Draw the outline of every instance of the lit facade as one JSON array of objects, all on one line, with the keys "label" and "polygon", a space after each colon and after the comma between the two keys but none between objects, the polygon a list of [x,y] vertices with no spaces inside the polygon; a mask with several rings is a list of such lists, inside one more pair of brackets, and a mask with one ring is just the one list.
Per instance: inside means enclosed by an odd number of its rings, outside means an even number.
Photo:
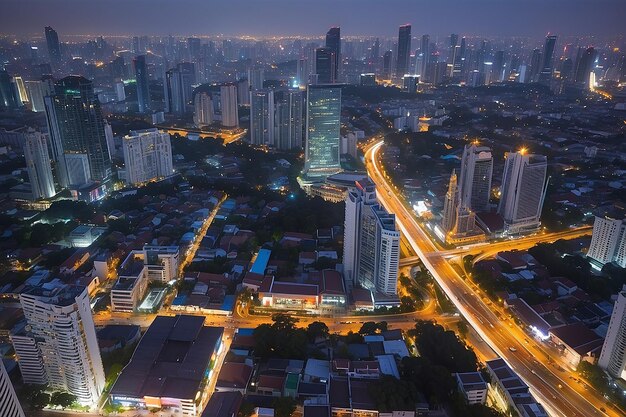
[{"label": "lit facade", "polygon": [[123,150],[126,173],[126,180],[127,184],[135,185],[161,178],[168,177],[174,173],[170,135],[155,128],[131,132],[123,138]]}]

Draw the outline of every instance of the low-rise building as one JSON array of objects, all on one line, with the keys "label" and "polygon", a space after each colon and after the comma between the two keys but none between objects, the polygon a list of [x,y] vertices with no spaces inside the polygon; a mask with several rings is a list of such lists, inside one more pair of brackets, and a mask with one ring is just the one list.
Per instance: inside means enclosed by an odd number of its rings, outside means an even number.
[{"label": "low-rise building", "polygon": [[148,281],[147,269],[141,256],[139,251],[132,251],[121,265],[118,272],[118,278],[111,290],[110,294],[112,311],[135,311],[145,294],[148,285]]},{"label": "low-rise building", "polygon": [[470,372],[466,373],[455,373],[458,388],[467,400],[469,404],[484,404],[486,400],[487,396],[488,387],[480,372]]}]

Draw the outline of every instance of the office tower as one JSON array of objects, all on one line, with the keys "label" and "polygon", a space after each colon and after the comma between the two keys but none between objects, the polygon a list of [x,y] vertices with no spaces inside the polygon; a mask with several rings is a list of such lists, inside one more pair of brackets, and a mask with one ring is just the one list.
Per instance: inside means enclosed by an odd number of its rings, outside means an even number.
[{"label": "office tower", "polygon": [[271,89],[263,89],[261,90],[254,90],[250,92],[250,143],[254,145],[273,145],[274,133],[274,91]]},{"label": "office tower", "polygon": [[576,69],[574,82],[581,85],[585,87],[589,87],[590,75],[593,69],[596,56],[596,52],[593,47],[589,47],[583,52],[577,62],[577,67]]},{"label": "office tower", "polygon": [[365,73],[360,75],[360,85],[363,86],[376,86],[377,84],[376,79],[376,75],[373,73]]},{"label": "office tower", "polygon": [[137,93],[138,109],[139,113],[145,113],[151,111],[151,103],[149,87],[149,77],[144,54],[133,58],[133,63],[136,81]]},{"label": "office tower", "polygon": [[403,91],[410,93],[414,93],[417,91],[417,87],[419,82],[419,76],[415,75],[407,74],[402,77],[403,81]]},{"label": "office tower", "polygon": [[539,74],[541,70],[541,52],[538,48],[534,48],[532,52],[530,59],[530,69],[529,74],[527,78],[529,82],[535,82],[538,80]]},{"label": "office tower", "polygon": [[54,182],[51,167],[51,162],[48,151],[47,139],[47,135],[38,132],[33,129],[29,129],[25,135],[24,146],[24,152],[29,179],[31,185],[33,197],[35,200],[52,197],[56,194],[54,186]]},{"label": "office tower", "polygon": [[105,120],[104,129],[105,133],[105,137],[109,154],[110,160],[115,155],[116,151],[115,145],[114,136],[111,124],[106,121]]},{"label": "office tower", "polygon": [[28,102],[28,97],[23,79],[19,76],[17,76],[13,78],[14,88],[14,90],[16,94],[16,98],[20,106],[27,102]]},{"label": "office tower", "polygon": [[111,163],[104,130],[104,123],[100,103],[94,92],[92,82],[81,76],[68,76],[58,81],[55,85],[55,94],[45,98],[46,113],[51,143],[52,154],[55,164],[57,178],[62,187],[73,185],[79,186],[85,184],[71,181],[70,175],[73,171],[70,162],[76,162],[75,159],[80,159],[83,167],[87,164],[86,172],[89,180],[102,182],[109,179],[111,172]]},{"label": "office tower", "polygon": [[4,417],[25,417],[25,416],[9,377],[7,373],[2,360],[0,360],[0,415]]},{"label": "office tower", "polygon": [[193,87],[195,83],[195,74],[194,63],[180,63],[174,68],[167,71],[164,83],[165,103],[165,111],[169,113],[179,114],[184,114],[187,109],[187,105],[192,101]]},{"label": "office tower", "polygon": [[248,81],[250,90],[256,90],[263,89],[265,79],[264,72],[263,68],[258,67],[254,68],[250,68],[248,71]]},{"label": "office tower", "polygon": [[49,56],[52,63],[56,65],[60,64],[61,57],[61,53],[59,40],[57,32],[51,27],[47,26],[45,29],[45,34],[48,51]]},{"label": "office tower", "polygon": [[[105,380],[90,304],[87,287],[66,284],[57,279],[49,282],[26,286],[20,295],[20,300],[27,323],[24,333],[11,336],[23,377],[25,381],[44,381],[52,391],[64,391],[76,396],[81,405],[95,407],[104,388]],[[23,358],[29,361],[23,367]]]},{"label": "office tower", "polygon": [[557,35],[548,35],[545,40],[542,58],[541,70],[539,74],[539,82],[545,83],[549,83],[552,78],[553,68],[553,57],[555,49],[557,39]]},{"label": "office tower", "polygon": [[190,37],[188,38],[187,39],[187,46],[189,54],[189,58],[191,62],[197,62],[200,56],[201,48],[201,38]]},{"label": "office tower", "polygon": [[0,106],[9,109],[17,109],[19,106],[18,99],[14,84],[12,81],[12,77],[9,75],[7,71],[2,70],[0,73]]},{"label": "office tower", "polygon": [[307,58],[300,58],[297,60],[296,77],[297,86],[303,86],[306,84],[309,77],[309,66]]},{"label": "office tower", "polygon": [[547,157],[540,155],[528,154],[525,148],[517,152],[510,152],[505,154],[506,159],[501,186],[501,199],[497,212],[503,217],[505,225],[505,231],[512,233],[520,232],[526,229],[533,229],[539,227],[541,213],[547,185],[546,177],[547,167]]},{"label": "office tower", "polygon": [[210,125],[215,121],[214,106],[212,96],[208,93],[204,92],[196,93],[194,100],[194,123],[199,128]]},{"label": "office tower", "polygon": [[170,137],[168,133],[153,128],[143,130],[131,131],[129,135],[123,137],[122,141],[126,176],[126,183],[130,185],[138,185],[158,179],[170,176],[174,173]]},{"label": "office tower", "polygon": [[331,50],[334,56],[334,66],[332,70],[332,75],[331,77],[335,82],[339,80],[341,64],[341,44],[340,27],[333,27],[329,29],[326,35],[325,47]]},{"label": "office tower", "polygon": [[222,126],[230,128],[234,128],[239,126],[238,106],[237,99],[237,89],[236,85],[231,83],[220,86],[220,103],[222,122]]},{"label": "office tower", "polygon": [[622,268],[626,267],[626,223],[622,220],[614,219],[607,217],[600,217],[596,216],[594,222],[592,240],[587,255],[592,261],[592,265],[599,269],[607,263],[615,262]]},{"label": "office tower", "polygon": [[323,84],[330,83],[335,83],[336,79],[334,78],[335,70],[336,57],[333,50],[329,48],[321,47],[323,48],[317,48],[315,52],[315,72],[317,75],[317,83]]},{"label": "office tower", "polygon": [[455,171],[453,169],[449,182],[448,190],[445,197],[444,206],[442,217],[442,228],[445,235],[449,233],[455,228],[456,222],[457,207],[458,203],[457,198],[457,176]]},{"label": "office tower", "polygon": [[388,80],[391,78],[392,56],[393,54],[391,50],[384,52],[383,59],[383,71],[382,76],[384,80]]},{"label": "office tower", "polygon": [[341,171],[340,160],[340,127],[341,105],[341,86],[326,84],[324,85],[309,85],[307,89],[306,128],[306,141],[304,175],[310,178],[314,177],[323,180],[328,176]]},{"label": "office tower", "polygon": [[497,51],[494,55],[492,66],[492,73],[490,77],[490,83],[502,82],[504,78],[505,66],[505,58],[504,51]]},{"label": "office tower", "polygon": [[54,92],[54,88],[53,84],[43,80],[41,81],[26,81],[25,84],[30,103],[31,111],[36,112],[40,112],[45,111],[44,97],[48,96]]},{"label": "office tower", "polygon": [[598,362],[599,367],[606,370],[612,377],[619,379],[626,380],[626,284],[618,294],[617,299],[614,305],[607,332]]},{"label": "office tower", "polygon": [[421,66],[418,70],[416,67],[416,73],[424,78],[426,73],[426,69],[430,61],[430,44],[429,35],[426,34],[422,36],[421,41],[420,50],[420,54],[422,58],[421,62]]},{"label": "office tower", "polygon": [[120,81],[115,83],[115,88],[117,101],[124,101],[126,98],[125,88],[124,83]]},{"label": "office tower", "polygon": [[475,143],[465,145],[462,157],[459,184],[459,197],[461,206],[466,207],[475,212],[484,211],[488,211],[493,167],[493,160],[490,148],[483,146],[479,146]]},{"label": "office tower", "polygon": [[242,106],[250,106],[250,93],[249,80],[246,78],[238,79],[236,87],[237,89],[237,94],[238,104]]},{"label": "office tower", "polygon": [[303,93],[298,90],[283,90],[275,93],[275,117],[274,140],[274,147],[282,150],[301,149],[303,142]]},{"label": "office tower", "polygon": [[407,24],[399,27],[397,54],[396,70],[395,74],[398,79],[409,72],[410,59],[411,43],[411,24]]},{"label": "office tower", "polygon": [[458,40],[459,34],[450,34],[450,40],[448,56],[447,67],[447,76],[452,77],[458,56],[459,51],[458,44]]}]

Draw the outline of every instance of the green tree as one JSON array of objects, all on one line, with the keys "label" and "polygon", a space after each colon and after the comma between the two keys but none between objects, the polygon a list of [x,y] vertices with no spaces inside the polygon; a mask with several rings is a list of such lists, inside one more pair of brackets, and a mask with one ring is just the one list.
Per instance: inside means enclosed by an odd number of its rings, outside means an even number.
[{"label": "green tree", "polygon": [[450,372],[471,372],[477,370],[478,362],[474,351],[468,348],[457,336],[454,332],[445,330],[442,326],[430,321],[420,320],[416,322],[415,329],[410,331],[410,335],[414,337],[416,341],[416,346],[421,356],[429,359],[433,364],[443,366]]},{"label": "green tree", "polygon": [[294,399],[290,397],[278,397],[273,400],[272,405],[274,412],[275,417],[290,417],[295,412],[296,408],[296,403]]},{"label": "green tree", "polygon": [[65,392],[53,392],[50,398],[50,403],[53,405],[62,407],[64,409],[70,407],[75,402],[77,398],[75,395]]},{"label": "green tree", "polygon": [[329,330],[327,325],[324,322],[316,321],[309,324],[307,328],[307,335],[310,341],[313,342],[318,338],[322,338],[326,339],[329,335]]},{"label": "green tree", "polygon": [[377,409],[381,412],[404,411],[414,410],[418,395],[417,390],[413,382],[409,381],[401,381],[392,376],[384,375],[378,380],[371,383],[368,388],[369,394],[376,404]]},{"label": "green tree", "polygon": [[50,395],[45,392],[46,386],[39,385],[25,384],[22,388],[18,393],[19,399],[21,400],[22,404],[26,404],[27,409],[30,411],[34,411],[41,410],[50,403]]},{"label": "green tree", "polygon": [[237,415],[237,417],[250,417],[254,412],[254,405],[246,401],[243,401]]}]

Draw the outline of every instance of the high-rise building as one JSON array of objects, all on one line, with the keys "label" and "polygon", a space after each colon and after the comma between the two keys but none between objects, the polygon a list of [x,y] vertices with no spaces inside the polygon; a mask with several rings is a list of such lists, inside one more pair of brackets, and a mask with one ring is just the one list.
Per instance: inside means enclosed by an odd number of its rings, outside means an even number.
[{"label": "high-rise building", "polygon": [[596,57],[596,53],[595,48],[589,47],[582,53],[578,60],[576,69],[574,82],[581,85],[585,87],[589,87],[590,79],[590,75],[593,69]]},{"label": "high-rise building", "polygon": [[214,105],[212,97],[209,93],[205,92],[196,93],[194,100],[194,124],[198,127],[202,127],[210,125],[214,122],[215,118],[214,109]]},{"label": "high-rise building", "polygon": [[4,417],[25,417],[24,413],[18,399],[12,384],[6,371],[3,361],[0,360],[0,415]]},{"label": "high-rise building", "polygon": [[422,36],[420,48],[420,55],[422,56],[421,65],[421,69],[420,67],[418,72],[416,68],[416,73],[424,78],[426,74],[426,69],[430,61],[430,42],[429,35],[426,34]]},{"label": "high-rise building", "polygon": [[618,294],[613,310],[604,342],[598,361],[598,366],[606,371],[613,377],[619,379],[626,380],[626,284]]},{"label": "high-rise building", "polygon": [[59,40],[57,32],[51,27],[47,26],[45,29],[45,34],[48,51],[49,56],[50,60],[53,64],[58,65],[61,59],[61,53]]},{"label": "high-rise building", "polygon": [[457,198],[457,175],[453,169],[449,182],[448,190],[445,197],[443,213],[442,220],[442,227],[443,231],[446,235],[452,231],[455,227],[456,223],[456,216],[458,203]]},{"label": "high-rise building", "polygon": [[498,209],[498,213],[503,217],[507,233],[515,233],[525,230],[538,228],[540,224],[540,218],[547,186],[547,157],[540,155],[528,154],[526,148],[516,152],[510,152],[505,154],[506,161],[501,184],[501,197]]},{"label": "high-rise building", "polygon": [[409,72],[410,59],[411,47],[411,24],[407,24],[399,27],[396,68],[395,74],[398,79],[402,77]]},{"label": "high-rise building", "polygon": [[542,58],[541,70],[539,73],[539,82],[545,83],[549,83],[552,78],[553,68],[553,58],[557,39],[557,35],[548,35],[545,40]]},{"label": "high-rise building", "polygon": [[9,109],[15,109],[19,107],[18,99],[14,84],[12,81],[12,77],[8,73],[7,71],[3,70],[0,73],[0,106]]},{"label": "high-rise building", "polygon": [[[56,279],[39,285],[27,285],[20,295],[20,300],[27,323],[24,333],[12,337],[21,372],[25,381],[38,381],[42,379],[51,390],[64,391],[76,396],[80,405],[96,406],[106,383],[92,315],[87,287],[66,284]],[[23,358],[28,360],[27,366],[23,366]]]},{"label": "high-rise building", "polygon": [[482,211],[488,211],[493,167],[493,160],[491,151],[488,147],[482,146],[473,143],[465,146],[462,158],[459,183],[460,205],[469,209],[475,212]]},{"label": "high-rise building", "polygon": [[45,111],[44,97],[53,93],[54,88],[52,84],[45,81],[26,81],[25,84],[27,92],[29,99],[30,107],[31,111],[36,112],[40,112]]},{"label": "high-rise building", "polygon": [[138,109],[139,113],[145,113],[151,111],[151,103],[149,87],[149,77],[145,58],[145,55],[141,55],[133,58],[133,63],[136,81],[137,93]]},{"label": "high-rise building", "polygon": [[341,42],[340,27],[333,27],[329,29],[326,35],[325,47],[329,49],[333,52],[334,58],[334,66],[332,76],[332,78],[335,82],[339,80],[340,75],[341,61]]},{"label": "high-rise building", "polygon": [[153,127],[152,129],[133,131],[128,135],[123,137],[123,150],[127,184],[136,185],[162,178],[170,176],[174,173],[171,146],[170,135]]},{"label": "high-rise building", "polygon": [[391,77],[392,60],[393,56],[393,52],[391,50],[387,51],[383,54],[383,67],[382,78],[385,80],[389,80]]},{"label": "high-rise building", "polygon": [[249,87],[251,91],[263,89],[264,85],[265,78],[264,73],[264,69],[261,67],[256,67],[248,69],[248,79]]},{"label": "high-rise building", "polygon": [[377,202],[375,186],[368,178],[356,182],[354,187],[350,187],[346,200],[344,232],[344,275],[347,289],[358,286],[387,295],[396,295],[399,257],[399,242],[400,236],[395,225],[395,216],[386,212]]},{"label": "high-rise building", "polygon": [[328,176],[341,171],[340,158],[340,143],[341,87],[337,85],[325,84],[309,85],[307,89],[306,134],[305,164],[303,173],[305,177],[323,180]]},{"label": "high-rise building", "polygon": [[274,137],[274,114],[275,110],[274,93],[274,89],[261,89],[250,91],[250,143],[254,145],[273,145]]},{"label": "high-rise building", "polygon": [[622,220],[596,216],[594,222],[592,240],[587,255],[592,261],[592,265],[599,269],[607,263],[615,262],[622,268],[626,268],[626,222]]},{"label": "high-rise building", "polygon": [[298,90],[283,90],[275,93],[274,102],[275,100],[275,111],[274,115],[275,119],[274,138],[273,146],[278,149],[284,150],[301,149],[303,142],[303,93]]},{"label": "high-rise building", "polygon": [[165,108],[167,113],[182,114],[186,112],[187,106],[192,101],[193,87],[195,83],[195,68],[193,63],[182,62],[175,67],[166,72],[164,84]]},{"label": "high-rise building", "polygon": [[53,197],[56,193],[55,190],[50,157],[48,152],[47,135],[38,132],[33,129],[29,129],[25,136],[24,147],[24,152],[28,174],[34,200]]},{"label": "high-rise building", "polygon": [[417,91],[417,87],[419,82],[419,76],[410,74],[407,74],[402,77],[403,83],[403,91],[410,93],[414,93]]},{"label": "high-rise building", "polygon": [[222,121],[221,122],[224,127],[233,128],[239,126],[238,106],[237,97],[237,89],[236,85],[231,83],[220,86],[220,105]]},{"label": "high-rise building", "polygon": [[315,49],[315,72],[317,75],[317,82],[321,84],[334,83],[338,80],[334,79],[336,64],[336,57],[334,51],[330,48],[323,47]]},{"label": "high-rise building", "polygon": [[111,174],[111,161],[109,155],[104,128],[104,121],[99,100],[94,92],[92,81],[80,76],[68,76],[58,81],[55,85],[55,94],[45,98],[46,114],[51,142],[51,146],[58,181],[62,187],[85,184],[72,182],[69,174],[71,171],[67,161],[73,156],[81,156],[88,164],[88,174],[89,180],[101,182],[107,181]]}]

